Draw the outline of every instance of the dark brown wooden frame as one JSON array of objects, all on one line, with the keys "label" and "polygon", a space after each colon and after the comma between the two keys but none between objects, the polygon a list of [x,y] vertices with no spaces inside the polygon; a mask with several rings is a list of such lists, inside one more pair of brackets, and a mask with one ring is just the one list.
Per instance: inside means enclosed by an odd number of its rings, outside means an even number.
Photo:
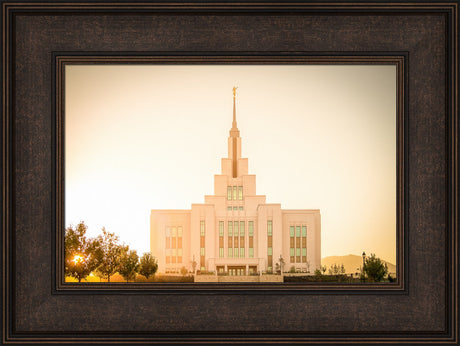
[{"label": "dark brown wooden frame", "polygon": [[[3,134],[2,200],[3,343],[146,343],[315,343],[458,343],[458,184],[458,2],[360,3],[254,2],[232,4],[224,2],[171,3],[162,1],[145,3],[75,2],[16,2],[2,1],[3,63]],[[62,235],[62,177],[59,164],[62,157],[61,96],[62,66],[70,62],[107,62],[111,59],[118,62],[239,63],[322,63],[381,62],[386,59],[398,65],[398,156],[403,159],[398,162],[398,236],[398,270],[401,278],[396,285],[355,286],[283,285],[131,285],[69,285],[63,283],[59,265]]]}]

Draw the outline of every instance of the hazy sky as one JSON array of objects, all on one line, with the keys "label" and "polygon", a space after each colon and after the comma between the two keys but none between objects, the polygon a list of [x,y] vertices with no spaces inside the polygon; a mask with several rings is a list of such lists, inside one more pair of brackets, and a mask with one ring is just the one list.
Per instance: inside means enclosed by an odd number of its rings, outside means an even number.
[{"label": "hazy sky", "polygon": [[122,240],[141,253],[149,250],[149,223],[150,209],[190,209],[192,203],[204,203],[204,195],[213,195],[213,176],[221,172],[221,158],[227,156],[227,139],[232,120],[232,86],[237,85],[237,120],[242,140],[242,156],[249,159],[249,174],[256,174],[257,194],[267,195],[267,203],[281,203],[282,209],[320,209],[322,219],[321,242],[322,256],[373,253],[395,264],[396,252],[396,68],[392,66],[318,66],[166,65],[138,66],[66,66],[65,163],[66,225],[75,225],[82,219],[89,226],[88,235],[98,235],[102,227],[119,235]]}]

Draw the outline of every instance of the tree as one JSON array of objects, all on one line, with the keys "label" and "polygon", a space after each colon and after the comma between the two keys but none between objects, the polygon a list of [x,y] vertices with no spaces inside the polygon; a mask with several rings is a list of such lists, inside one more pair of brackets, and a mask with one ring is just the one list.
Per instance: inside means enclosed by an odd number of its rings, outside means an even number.
[{"label": "tree", "polygon": [[[328,270],[329,275],[341,275],[345,274],[346,271],[344,266],[342,263],[340,266],[335,263],[333,265],[332,264]],[[325,272],[325,268],[326,267],[322,268],[323,272]]]},{"label": "tree", "polygon": [[124,245],[119,245],[119,237],[112,233],[106,231],[105,228],[102,228],[102,235],[100,235],[96,238],[97,242],[97,246],[94,252],[96,257],[97,263],[97,270],[102,278],[107,278],[108,282],[110,282],[110,276],[116,273],[119,268],[121,262],[121,258],[124,252],[128,252],[128,247]]},{"label": "tree", "polygon": [[196,270],[197,262],[195,260],[195,256],[193,256],[193,260],[191,261],[192,269],[193,273],[196,274]]},{"label": "tree", "polygon": [[322,273],[321,275],[321,270],[317,269],[316,269],[314,273],[316,277],[321,277]]},{"label": "tree", "polygon": [[334,275],[338,275],[340,272],[340,267],[336,264],[334,264]]},{"label": "tree", "polygon": [[340,271],[340,267],[335,263],[332,265],[331,265],[328,271],[329,273],[329,275],[338,275]]},{"label": "tree", "polygon": [[136,251],[134,250],[130,250],[125,252],[121,255],[119,270],[118,268],[118,270],[119,274],[123,276],[123,277],[127,282],[134,279],[137,272],[139,268],[139,258]]},{"label": "tree", "polygon": [[323,274],[324,275],[327,269],[325,265],[323,266],[321,266],[321,270]]},{"label": "tree", "polygon": [[70,225],[65,231],[65,274],[75,278],[80,282],[85,278],[96,268],[97,264],[94,251],[97,246],[96,240],[90,238],[86,238],[87,225],[82,221],[74,228]]},{"label": "tree", "polygon": [[140,264],[139,273],[147,278],[148,280],[149,276],[153,275],[157,272],[158,268],[158,264],[156,260],[151,254],[152,253],[148,252],[143,254],[140,260]]},{"label": "tree", "polygon": [[284,262],[284,260],[280,254],[280,258],[279,262],[280,266],[280,271],[282,275],[284,271],[285,260]]},{"label": "tree", "polygon": [[183,266],[180,271],[183,276],[186,276],[188,272],[187,268],[184,266]]},{"label": "tree", "polygon": [[367,274],[369,280],[372,282],[376,281],[377,282],[381,281],[388,272],[388,269],[386,263],[384,263],[381,259],[376,257],[375,254],[371,254],[371,256],[365,259],[365,263],[363,267],[363,272]]}]

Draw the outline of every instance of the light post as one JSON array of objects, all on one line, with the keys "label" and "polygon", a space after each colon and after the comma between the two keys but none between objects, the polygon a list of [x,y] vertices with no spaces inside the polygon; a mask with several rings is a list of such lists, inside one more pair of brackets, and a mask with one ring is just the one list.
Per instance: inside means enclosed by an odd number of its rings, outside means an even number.
[{"label": "light post", "polygon": [[363,273],[363,277],[365,277],[365,270],[364,272],[365,265],[365,261],[366,255],[364,251],[363,251],[362,255],[363,261],[363,268],[362,266],[363,270],[362,269]]}]

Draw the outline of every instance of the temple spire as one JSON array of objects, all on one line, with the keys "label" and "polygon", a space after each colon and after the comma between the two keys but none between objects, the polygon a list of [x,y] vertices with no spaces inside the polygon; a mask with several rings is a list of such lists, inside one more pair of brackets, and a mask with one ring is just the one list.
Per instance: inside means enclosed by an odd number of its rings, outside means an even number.
[{"label": "temple spire", "polygon": [[239,131],[237,127],[236,116],[236,89],[239,88],[234,86],[232,90],[233,90],[233,116],[232,127],[230,131],[230,136],[233,137],[239,137]]},{"label": "temple spire", "polygon": [[233,90],[233,118],[232,127],[230,131],[229,144],[229,155],[228,157],[232,159],[232,177],[237,179],[238,175],[238,162],[241,142],[239,136],[239,131],[237,127],[236,116],[236,91],[237,87],[234,86],[232,90]]},{"label": "temple spire", "polygon": [[236,91],[237,87],[234,86],[233,89],[233,116],[232,129],[236,129],[237,128],[236,117],[236,106],[235,102],[236,96]]}]

